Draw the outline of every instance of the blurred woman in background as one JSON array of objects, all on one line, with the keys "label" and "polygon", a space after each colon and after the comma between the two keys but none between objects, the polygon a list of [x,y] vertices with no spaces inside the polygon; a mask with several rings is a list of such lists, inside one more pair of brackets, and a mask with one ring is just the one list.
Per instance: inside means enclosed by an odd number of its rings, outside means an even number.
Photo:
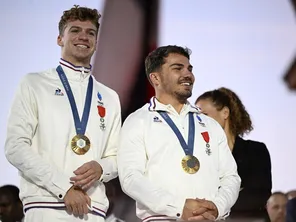
[{"label": "blurred woman in background", "polygon": [[199,96],[195,102],[196,106],[200,108],[202,113],[211,117],[217,121],[221,125],[225,132],[227,137],[229,147],[231,150],[238,167],[238,173],[241,178],[241,190],[237,201],[231,210],[230,218],[241,218],[252,217],[268,219],[268,215],[265,207],[268,199],[271,194],[272,183],[271,178],[271,165],[270,156],[265,144],[260,142],[249,140],[243,140],[243,135],[248,133],[253,130],[252,122],[248,113],[238,96],[232,91],[226,88],[220,88],[216,90],[206,92]]}]

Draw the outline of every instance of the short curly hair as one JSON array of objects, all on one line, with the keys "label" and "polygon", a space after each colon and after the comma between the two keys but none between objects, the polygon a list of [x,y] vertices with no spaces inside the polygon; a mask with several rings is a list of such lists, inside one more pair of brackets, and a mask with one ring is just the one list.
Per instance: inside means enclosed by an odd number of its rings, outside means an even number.
[{"label": "short curly hair", "polygon": [[223,87],[220,88],[215,90],[205,92],[197,98],[195,104],[199,102],[200,100],[209,99],[212,101],[217,110],[221,111],[224,107],[228,107],[230,111],[230,129],[233,135],[238,136],[238,135],[242,136],[245,134],[247,134],[253,130],[253,127],[252,122],[250,116],[245,107],[238,96],[231,90],[227,88]]},{"label": "short curly hair", "polygon": [[96,27],[98,32],[100,24],[99,21],[101,14],[96,10],[98,9],[92,9],[85,7],[79,7],[79,5],[74,5],[71,9],[64,11],[62,16],[61,17],[58,27],[59,29],[59,33],[61,36],[64,32],[66,26],[69,21],[79,20],[82,21],[91,21]]}]

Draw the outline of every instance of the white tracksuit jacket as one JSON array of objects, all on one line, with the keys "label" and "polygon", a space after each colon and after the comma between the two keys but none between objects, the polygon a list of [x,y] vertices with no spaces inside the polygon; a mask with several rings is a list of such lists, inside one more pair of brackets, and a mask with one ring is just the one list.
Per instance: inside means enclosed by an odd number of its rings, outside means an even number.
[{"label": "white tracksuit jacket", "polygon": [[[7,136],[5,151],[8,161],[18,169],[21,178],[20,189],[20,197],[23,202],[25,211],[31,208],[39,208],[43,207],[54,208],[64,207],[63,199],[67,191],[72,185],[69,178],[74,175],[73,171],[88,161],[95,160],[99,162],[103,169],[103,174],[100,180],[91,188],[87,192],[92,201],[93,212],[104,217],[108,206],[108,201],[103,183],[117,177],[117,167],[116,158],[119,133],[121,125],[121,113],[118,95],[112,90],[93,79],[93,92],[89,118],[85,135],[91,140],[91,148],[85,155],[77,155],[71,149],[70,142],[76,133],[71,107],[66,93],[55,68],[47,71],[29,74],[24,77],[17,91],[11,110],[8,122]],[[83,111],[90,70],[83,67],[77,67],[61,58],[60,63],[68,79],[73,93],[80,118],[81,118]],[[101,123],[97,105],[104,105],[106,112],[104,119],[105,130],[100,129]]]},{"label": "white tracksuit jacket", "polygon": [[[189,104],[185,104],[180,114],[177,113],[171,105],[165,105],[158,102],[154,96],[149,103],[130,115],[125,121],[122,127],[118,152],[118,168],[119,176],[123,190],[137,202],[137,214],[144,222],[153,221],[161,221],[171,219],[180,219],[186,198],[204,198],[212,201],[217,207],[219,215],[217,219],[224,219],[229,213],[231,208],[237,200],[239,192],[241,180],[237,172],[237,165],[228,146],[226,136],[220,125],[214,120],[202,114],[194,107]],[[188,174],[182,169],[181,161],[185,154],[176,136],[170,127],[156,110],[166,111],[180,131],[187,143],[188,135],[188,112],[194,112],[195,130],[194,155],[200,160],[200,168],[198,172],[194,174]],[[207,149],[205,140],[202,135],[206,132],[209,136],[210,151]]]}]

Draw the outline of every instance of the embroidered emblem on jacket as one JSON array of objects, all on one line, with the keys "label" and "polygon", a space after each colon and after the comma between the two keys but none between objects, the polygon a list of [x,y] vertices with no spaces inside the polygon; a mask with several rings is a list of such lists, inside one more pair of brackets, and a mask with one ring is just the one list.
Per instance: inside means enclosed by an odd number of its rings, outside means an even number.
[{"label": "embroidered emblem on jacket", "polygon": [[159,123],[163,121],[161,120],[156,116],[153,118],[154,123],[155,122],[159,122]]},{"label": "embroidered emblem on jacket", "polygon": [[97,103],[98,101],[97,110],[98,108],[98,113],[100,117],[100,128],[103,132],[106,128],[105,118],[106,112],[106,107],[105,109],[104,104],[102,100],[102,96],[98,91],[97,95],[98,99]]},{"label": "embroidered emblem on jacket", "polygon": [[62,89],[58,88],[55,90],[55,95],[60,96],[64,96],[64,93],[60,90]]}]

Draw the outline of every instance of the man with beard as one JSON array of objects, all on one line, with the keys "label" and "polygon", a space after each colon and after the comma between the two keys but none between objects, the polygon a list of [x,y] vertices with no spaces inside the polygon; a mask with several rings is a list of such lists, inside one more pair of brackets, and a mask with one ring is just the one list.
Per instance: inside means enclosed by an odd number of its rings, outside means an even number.
[{"label": "man with beard", "polygon": [[117,159],[120,180],[123,191],[137,201],[137,215],[143,222],[154,221],[185,220],[198,220],[205,219],[210,220],[223,219],[229,214],[230,209],[237,199],[240,187],[240,178],[237,173],[237,166],[229,149],[224,131],[216,121],[202,114],[186,100],[191,96],[194,82],[193,68],[190,62],[190,53],[189,49],[171,45],[158,48],[149,54],[145,60],[146,72],[148,78],[155,90],[155,97],[151,98],[150,102],[130,115],[126,120],[121,131],[120,142]]}]

